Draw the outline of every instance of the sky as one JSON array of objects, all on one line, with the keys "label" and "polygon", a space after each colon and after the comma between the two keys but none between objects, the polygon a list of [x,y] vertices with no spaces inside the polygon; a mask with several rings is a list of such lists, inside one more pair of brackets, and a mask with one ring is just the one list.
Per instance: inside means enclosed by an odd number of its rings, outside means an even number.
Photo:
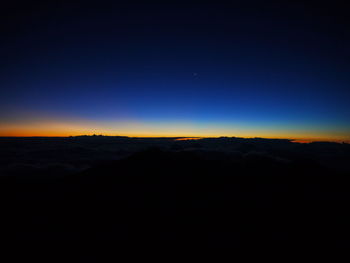
[{"label": "sky", "polygon": [[316,1],[253,1],[245,0],[222,4],[216,2],[164,1],[143,3],[130,1],[97,1],[93,3],[85,1],[13,1],[4,5],[0,12],[0,136],[64,136],[84,134],[94,134],[140,136],[185,136],[196,137],[219,136],[286,138],[313,140],[350,141],[350,24],[347,7],[336,1],[323,4]]}]

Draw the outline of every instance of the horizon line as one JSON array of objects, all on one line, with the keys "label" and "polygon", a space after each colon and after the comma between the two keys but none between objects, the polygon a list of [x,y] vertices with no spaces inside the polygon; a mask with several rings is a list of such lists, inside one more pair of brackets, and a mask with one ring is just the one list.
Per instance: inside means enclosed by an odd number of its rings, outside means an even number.
[{"label": "horizon line", "polygon": [[80,135],[52,136],[35,135],[31,136],[6,136],[0,135],[0,138],[61,138],[84,137],[115,137],[138,138],[142,138],[146,139],[149,138],[161,138],[176,139],[195,140],[215,138],[230,138],[253,139],[259,139],[282,140],[288,140],[295,143],[303,143],[322,142],[326,142],[343,143],[350,144],[350,141],[346,140],[340,140],[328,139],[330,140],[314,139],[287,138],[279,137],[261,137],[257,136],[251,137],[224,136],[138,136],[118,135],[114,135],[92,134],[82,134]]}]

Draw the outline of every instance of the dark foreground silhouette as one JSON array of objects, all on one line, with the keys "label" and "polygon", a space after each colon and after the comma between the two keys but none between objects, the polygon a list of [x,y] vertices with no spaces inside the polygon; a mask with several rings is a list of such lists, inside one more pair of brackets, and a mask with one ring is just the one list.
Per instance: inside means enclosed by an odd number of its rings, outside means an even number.
[{"label": "dark foreground silhouette", "polygon": [[348,172],[328,168],[318,163],[297,157],[291,161],[260,154],[248,154],[244,158],[240,155],[214,151],[152,149],[132,154],[128,157],[99,164],[79,173],[64,176],[22,175],[0,177],[4,206],[2,212],[7,230],[3,237],[7,239],[24,240],[56,240],[60,241],[75,240],[81,242],[109,241],[121,247],[183,247],[220,248],[301,246],[305,248],[323,246],[350,247],[350,217],[348,213],[350,202],[350,178]]}]

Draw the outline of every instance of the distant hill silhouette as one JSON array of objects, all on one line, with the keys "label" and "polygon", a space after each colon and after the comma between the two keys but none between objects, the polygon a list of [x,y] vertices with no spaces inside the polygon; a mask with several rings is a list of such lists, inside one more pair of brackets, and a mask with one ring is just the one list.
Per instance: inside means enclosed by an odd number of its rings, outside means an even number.
[{"label": "distant hill silhouette", "polygon": [[[335,144],[320,144],[302,145],[283,140],[274,141],[259,139],[233,139],[233,145],[228,145],[231,139],[206,139],[195,142],[185,141],[162,142],[160,148],[155,142],[153,147],[132,154],[124,158],[97,163],[92,167],[83,171],[63,176],[28,175],[6,176],[0,177],[1,192],[9,201],[4,213],[9,232],[7,238],[19,240],[79,240],[83,242],[95,242],[99,240],[107,240],[121,247],[203,247],[237,248],[248,247],[282,247],[294,245],[303,247],[318,246],[348,246],[350,242],[350,219],[347,210],[350,200],[350,176],[347,171],[335,169],[310,157],[309,153],[328,154],[348,146]],[[323,153],[320,149],[328,148]]]},{"label": "distant hill silhouette", "polygon": [[209,138],[194,140],[177,140],[180,138],[132,138],[120,136],[99,136],[81,136],[62,138],[0,138],[0,175],[66,175],[75,173],[105,162],[125,158],[135,153],[156,147],[165,151],[201,151],[202,155],[207,152],[217,152],[218,156],[224,155],[234,157],[251,158],[258,155],[287,161],[306,160],[316,162],[332,169],[350,171],[350,145],[344,143],[318,142],[305,144],[297,143],[284,139],[271,139],[255,138],[249,139],[233,137]]}]

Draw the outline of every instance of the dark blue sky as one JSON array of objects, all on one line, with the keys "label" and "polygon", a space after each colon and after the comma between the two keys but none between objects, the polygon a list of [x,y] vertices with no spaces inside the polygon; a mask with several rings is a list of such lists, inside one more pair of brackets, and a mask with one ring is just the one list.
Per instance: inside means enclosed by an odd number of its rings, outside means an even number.
[{"label": "dark blue sky", "polygon": [[227,4],[165,2],[148,4],[97,1],[93,3],[52,1],[8,4],[1,12],[1,42],[0,83],[2,92],[0,121],[3,127],[0,131],[1,135],[31,134],[54,134],[55,122],[61,130],[56,134],[63,134],[98,131],[105,134],[210,136],[214,135],[313,138],[350,140],[350,80],[349,69],[350,24],[347,18],[348,10],[346,6],[336,2],[323,5],[316,1],[306,4],[301,1],[237,1]]}]

